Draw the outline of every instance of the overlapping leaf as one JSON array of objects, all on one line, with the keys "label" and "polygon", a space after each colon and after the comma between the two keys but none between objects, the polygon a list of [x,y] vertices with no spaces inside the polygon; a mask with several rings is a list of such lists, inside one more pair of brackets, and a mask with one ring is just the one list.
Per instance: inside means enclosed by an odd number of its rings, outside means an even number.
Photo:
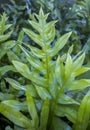
[{"label": "overlapping leaf", "polygon": [[28,108],[32,121],[31,120],[32,124],[32,125],[35,129],[34,130],[38,128],[39,122],[38,116],[35,105],[34,101],[30,94],[30,92],[26,91],[26,95],[27,99]]},{"label": "overlapping leaf", "polygon": [[32,129],[32,126],[30,126],[31,124],[30,120],[26,117],[20,112],[19,111],[14,109],[11,107],[10,107],[7,105],[3,103],[0,103],[0,113],[2,114],[10,120],[15,124],[24,128],[28,128],[28,127]]},{"label": "overlapping leaf", "polygon": [[18,61],[13,61],[13,63],[17,71],[19,72],[25,77],[35,83],[42,86],[46,86],[47,80],[41,77],[36,73],[34,72],[35,73],[30,72],[30,70],[27,65]]},{"label": "overlapping leaf", "polygon": [[86,130],[88,126],[89,122],[90,114],[90,90],[85,96],[82,101],[80,105],[77,117],[76,122],[74,126],[74,130],[78,130],[76,129],[81,130]]}]

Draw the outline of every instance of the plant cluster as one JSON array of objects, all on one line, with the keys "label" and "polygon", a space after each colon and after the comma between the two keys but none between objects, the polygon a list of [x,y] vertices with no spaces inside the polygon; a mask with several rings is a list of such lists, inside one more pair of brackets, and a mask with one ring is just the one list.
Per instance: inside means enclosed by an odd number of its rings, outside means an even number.
[{"label": "plant cluster", "polygon": [[[12,24],[6,24],[7,18],[5,13],[1,16],[0,27],[0,69],[0,112],[1,116],[0,117],[0,121],[3,122],[3,119],[6,124],[5,126],[1,125],[0,129],[13,130],[83,130],[90,129],[90,120],[89,122],[90,114],[90,91],[84,94],[81,92],[90,86],[90,79],[83,78],[79,78],[79,74],[80,75],[90,70],[90,68],[83,66],[84,61],[85,57],[85,53],[82,51],[76,55],[71,56],[71,52],[73,51],[72,47],[68,48],[67,53],[63,54],[62,51],[63,47],[65,46],[69,39],[72,34],[72,32],[67,33],[61,36],[56,37],[56,32],[55,25],[57,21],[53,21],[47,22],[48,17],[49,13],[45,15],[41,7],[38,16],[36,13],[32,20],[29,20],[29,24],[33,27],[30,29],[25,28],[21,31],[17,40],[10,40],[10,37],[13,31],[8,31]],[[24,33],[34,42],[35,46],[27,44],[23,41]],[[80,95],[80,97],[76,96]],[[82,94],[81,96],[80,91]]]},{"label": "plant cluster", "polygon": [[[85,0],[81,1],[75,0],[68,0],[70,1],[64,0],[49,0],[51,1],[45,0],[36,0],[35,2],[32,0],[23,0],[18,2],[17,0],[13,1],[14,0],[9,0],[10,5],[9,3],[4,4],[3,9],[10,17],[9,18],[9,23],[13,23],[14,26],[11,27],[14,29],[14,33],[12,34],[13,40],[14,38],[15,40],[19,33],[23,26],[24,27],[31,28],[28,23],[27,20],[30,16],[31,19],[34,19],[33,15],[31,15],[31,12],[36,12],[36,14],[39,10],[40,6],[42,6],[42,7],[46,13],[50,12],[50,17],[49,15],[48,21],[57,19],[58,21],[55,26],[56,26],[56,33],[57,37],[59,37],[66,32],[72,31],[72,36],[71,36],[69,44],[65,46],[64,53],[66,50],[66,53],[68,49],[71,45],[72,42],[74,50],[73,52],[72,50],[72,55],[76,55],[82,48],[86,55],[87,55],[85,59],[84,64],[87,64],[87,67],[90,63],[89,62],[89,41],[90,41],[89,37],[90,31],[89,13],[90,8],[89,6],[90,0]],[[33,44],[27,36],[25,34],[24,39],[24,41],[28,41]],[[89,74],[88,72],[88,75],[90,78]],[[23,20],[22,18],[23,16]]]}]

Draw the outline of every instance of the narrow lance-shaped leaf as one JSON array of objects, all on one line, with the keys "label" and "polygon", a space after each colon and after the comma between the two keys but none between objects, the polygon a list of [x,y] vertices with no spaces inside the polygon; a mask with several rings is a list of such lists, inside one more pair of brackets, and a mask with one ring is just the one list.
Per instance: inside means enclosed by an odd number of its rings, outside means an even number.
[{"label": "narrow lance-shaped leaf", "polygon": [[55,36],[55,27],[54,26],[52,27],[48,30],[47,31],[46,33],[45,31],[45,44],[50,45],[50,43],[54,40]]},{"label": "narrow lance-shaped leaf", "polygon": [[18,111],[22,110],[20,111],[26,111],[26,113],[28,109],[27,108],[26,102],[23,102],[23,103],[16,100],[5,100],[1,102],[4,104],[5,104],[10,107],[16,110],[20,110]]},{"label": "narrow lance-shaped leaf", "polygon": [[72,104],[79,105],[79,102],[76,101],[67,95],[63,94],[60,94],[58,97],[57,102],[60,104]]},{"label": "narrow lance-shaped leaf", "polygon": [[15,41],[8,41],[6,42],[1,44],[0,47],[0,59],[6,54],[8,50],[15,46]]},{"label": "narrow lance-shaped leaf", "polygon": [[[23,38],[24,36],[24,32],[22,30],[19,34],[18,38],[16,42],[17,45],[16,45],[14,49],[15,49],[15,53],[18,55],[20,55],[21,51],[20,47],[18,46],[21,45],[22,45]],[[13,60],[15,60],[14,58]]]},{"label": "narrow lance-shaped leaf", "polygon": [[7,53],[8,57],[10,61],[15,60],[19,60],[19,58],[13,51],[9,50]]},{"label": "narrow lance-shaped leaf", "polygon": [[13,79],[9,78],[5,78],[6,80],[14,89],[19,90],[26,90],[25,86],[21,85],[20,84],[20,83]]},{"label": "narrow lance-shaped leaf", "polygon": [[18,90],[22,90],[26,91],[28,86],[28,90],[31,92],[31,96],[34,97],[38,97],[37,92],[34,86],[30,85],[21,85],[20,83],[13,79],[9,78],[5,78],[5,79],[14,89]]},{"label": "narrow lance-shaped leaf", "polygon": [[59,118],[58,117],[54,117],[53,120],[51,128],[53,130],[71,130],[71,127],[68,125],[69,124],[65,122]]},{"label": "narrow lance-shaped leaf", "polygon": [[42,51],[44,50],[41,50],[33,46],[31,46],[29,47],[32,52],[34,55],[35,56],[38,58],[42,58],[40,59],[45,58],[46,54]]},{"label": "narrow lance-shaped leaf", "polygon": [[40,126],[39,130],[46,130],[48,121],[49,113],[49,99],[46,99],[43,104],[40,116]]},{"label": "narrow lance-shaped leaf", "polygon": [[22,75],[36,84],[43,86],[46,86],[47,82],[47,80],[46,80],[42,77],[41,77],[35,73],[30,72],[30,71],[27,65],[21,62],[17,61],[13,61],[13,63],[17,71],[21,73]]},{"label": "narrow lance-shaped leaf", "polygon": [[38,31],[40,34],[42,31],[40,24],[38,22],[32,21],[29,20],[29,22],[32,26],[32,27]]},{"label": "narrow lance-shaped leaf", "polygon": [[76,80],[71,83],[70,82],[66,84],[65,88],[69,90],[76,91],[81,91],[86,88],[90,86],[90,80],[88,79],[79,79],[81,80]]},{"label": "narrow lance-shaped leaf", "polygon": [[44,45],[42,40],[40,36],[41,35],[39,35],[28,29],[25,29],[24,27],[23,31],[36,43],[41,47],[45,46]]},{"label": "narrow lance-shaped leaf", "polygon": [[47,17],[48,18],[49,13],[45,15],[44,14],[43,10],[41,9],[43,8],[40,8],[39,15],[36,14],[35,16],[36,16],[40,23],[42,23],[42,20],[45,25],[46,22]]},{"label": "narrow lance-shaped leaf", "polygon": [[[45,24],[44,28],[42,28],[43,32],[44,32],[44,39],[46,40],[44,42],[45,42],[45,44],[47,44],[50,45],[51,42],[54,40],[55,37],[55,24],[57,21],[51,21],[51,22]],[[42,33],[41,34],[42,34]],[[42,36],[43,36],[43,35]]]},{"label": "narrow lance-shaped leaf", "polygon": [[55,74],[56,79],[60,85],[61,88],[63,84],[63,79],[65,71],[63,64],[60,60],[61,60],[60,56],[59,55],[56,61]]},{"label": "narrow lance-shaped leaf", "polygon": [[0,43],[1,43],[5,41],[11,36],[12,32],[12,31],[8,33],[3,35],[0,35]]},{"label": "narrow lance-shaped leaf", "polygon": [[56,41],[58,42],[56,42],[54,47],[48,50],[48,55],[53,56],[54,56],[64,47],[68,40],[71,34],[71,32],[70,32],[66,34],[65,34]]},{"label": "narrow lance-shaped leaf", "polygon": [[23,39],[24,33],[22,30],[19,34],[18,38],[18,42],[19,40],[21,42]]},{"label": "narrow lance-shaped leaf", "polygon": [[12,24],[8,24],[4,26],[4,32],[12,26]]},{"label": "narrow lance-shaped leaf", "polygon": [[40,86],[35,85],[37,92],[41,99],[45,100],[47,98],[51,99],[52,98],[50,94],[46,88],[38,87]]},{"label": "narrow lance-shaped leaf", "polygon": [[65,65],[65,77],[66,79],[69,78],[69,77],[73,71],[72,68],[72,64],[73,64],[71,56],[68,54],[67,57]]},{"label": "narrow lance-shaped leaf", "polygon": [[8,41],[4,43],[1,44],[1,48],[0,49],[4,49],[8,50],[15,46],[16,44],[14,40],[9,40],[11,41]]},{"label": "narrow lance-shaped leaf", "polygon": [[25,54],[28,61],[32,66],[41,71],[42,70],[43,70],[42,64],[41,63],[39,59],[35,59],[37,58],[35,57],[23,47],[21,45],[20,47],[23,51]]},{"label": "narrow lance-shaped leaf", "polygon": [[89,122],[90,114],[90,90],[85,96],[82,101],[79,109],[77,117],[76,122],[74,126],[74,129],[72,130],[86,130]]},{"label": "narrow lance-shaped leaf", "polygon": [[76,72],[75,70],[75,74],[74,72],[75,77],[80,75],[90,70],[90,68],[86,67],[81,67],[83,68],[77,70]]},{"label": "narrow lance-shaped leaf", "polygon": [[8,19],[8,16],[7,18],[6,13],[4,13],[1,15],[0,26],[0,35],[3,35],[7,29],[11,27],[11,24],[6,24],[6,23]]},{"label": "narrow lance-shaped leaf", "polygon": [[82,55],[77,58],[74,62],[73,67],[74,72],[75,71],[81,68],[82,65],[84,61],[85,57],[85,53],[82,54]]},{"label": "narrow lance-shaped leaf", "polygon": [[19,111],[12,108],[6,105],[7,104],[0,103],[0,113],[3,115],[15,124],[19,126],[25,128],[29,128],[27,127],[31,128],[31,130],[32,130],[31,122],[30,121],[27,117],[26,117],[20,112]]},{"label": "narrow lance-shaped leaf", "polygon": [[6,72],[11,71],[13,71],[11,70],[15,71],[15,68],[11,65],[5,65],[7,66],[0,67],[0,76],[3,76]]},{"label": "narrow lance-shaped leaf", "polygon": [[58,116],[63,117],[67,117],[71,122],[75,123],[77,114],[77,111],[75,105],[74,108],[71,104],[71,106],[65,105],[57,105],[54,111],[55,111],[55,115]]},{"label": "narrow lance-shaped leaf", "polygon": [[23,45],[27,47],[29,48],[27,49],[30,49],[33,55],[37,57],[38,58],[43,59],[41,58],[45,58],[46,55],[43,50],[37,48],[33,46],[31,46],[23,42]]},{"label": "narrow lance-shaped leaf", "polygon": [[27,88],[26,95],[28,108],[31,118],[32,125],[35,129],[36,130],[38,128],[39,122],[37,111],[35,105],[34,101],[30,94],[30,91],[29,93]]}]

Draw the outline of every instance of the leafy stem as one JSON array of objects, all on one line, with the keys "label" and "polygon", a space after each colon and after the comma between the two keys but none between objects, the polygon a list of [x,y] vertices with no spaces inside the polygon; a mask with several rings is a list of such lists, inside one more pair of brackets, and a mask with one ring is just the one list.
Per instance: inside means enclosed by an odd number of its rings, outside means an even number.
[{"label": "leafy stem", "polygon": [[48,85],[47,85],[49,89],[49,72],[48,59],[47,48],[48,50],[47,46],[45,36],[43,24],[44,24],[44,21],[41,17],[41,23],[42,35],[41,33],[43,42],[44,45],[44,48],[43,49],[45,54],[45,58],[46,70],[46,76]]}]

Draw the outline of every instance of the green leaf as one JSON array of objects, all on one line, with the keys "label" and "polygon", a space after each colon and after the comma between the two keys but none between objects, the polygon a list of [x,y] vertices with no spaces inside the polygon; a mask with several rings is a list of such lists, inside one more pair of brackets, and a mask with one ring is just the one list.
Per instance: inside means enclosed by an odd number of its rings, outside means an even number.
[{"label": "green leaf", "polygon": [[65,71],[65,69],[62,62],[59,60],[61,60],[59,55],[56,61],[55,72],[55,76],[57,81],[60,85],[61,88],[63,84],[63,79]]},{"label": "green leaf", "polygon": [[13,79],[9,78],[5,78],[8,83],[15,89],[20,90],[26,90],[25,86],[21,85],[20,84],[20,83]]},{"label": "green leaf", "polygon": [[47,31],[49,30],[54,26],[57,21],[50,21],[52,22],[48,22],[45,26],[45,32],[49,32]]},{"label": "green leaf", "polygon": [[79,79],[81,80],[76,80],[71,83],[69,81],[66,85],[65,88],[69,90],[76,91],[81,91],[86,88],[90,86],[90,80],[88,79]]},{"label": "green leaf", "polygon": [[47,19],[49,14],[44,15],[44,13],[42,9],[43,8],[40,8],[39,13],[39,15],[34,15],[36,16],[38,20],[40,20],[41,23],[43,19],[44,24],[46,22],[46,18]]},{"label": "green leaf", "polygon": [[23,47],[21,47],[21,48],[25,54],[28,61],[32,66],[41,71],[42,70],[43,70],[42,64],[39,59],[38,60],[35,56],[31,55],[33,54],[29,52]]},{"label": "green leaf", "polygon": [[46,130],[48,121],[49,113],[49,106],[50,104],[48,99],[46,99],[43,104],[40,116],[40,126],[39,130]]},{"label": "green leaf", "polygon": [[1,102],[4,104],[5,104],[10,107],[16,110],[18,110],[21,111],[19,110],[23,111],[27,111],[28,110],[27,107],[26,102],[24,102],[22,103],[16,100],[5,100]]},{"label": "green leaf", "polygon": [[12,24],[6,24],[6,23],[8,19],[8,16],[7,18],[6,13],[4,13],[1,15],[0,26],[0,35],[4,35],[5,31],[12,26],[10,25]]},{"label": "green leaf", "polygon": [[39,35],[28,29],[25,29],[24,27],[23,31],[36,43],[41,47],[43,47],[44,46],[43,41],[40,36],[41,35]]},{"label": "green leaf", "polygon": [[52,98],[50,94],[47,90],[46,88],[43,88],[35,85],[37,92],[41,99],[44,100],[47,98],[51,99]]},{"label": "green leaf", "polygon": [[8,83],[15,89],[18,90],[22,90],[26,91],[28,87],[28,91],[29,90],[32,97],[38,97],[37,91],[36,90],[34,86],[30,85],[21,85],[20,83],[13,79],[9,78],[5,78]]},{"label": "green leaf", "polygon": [[3,31],[4,29],[4,32],[12,26],[12,24],[8,24],[6,26],[5,24]]},{"label": "green leaf", "polygon": [[28,88],[28,92],[29,91],[31,96],[37,98],[39,97],[36,90],[35,86],[29,85],[25,85],[27,91]]},{"label": "green leaf", "polygon": [[[21,46],[23,42],[21,41],[23,41],[24,33],[22,30],[19,34],[18,38],[16,42],[16,47],[15,45],[14,50],[15,54],[20,55],[21,53],[20,44]],[[15,60],[14,58],[13,60]]]},{"label": "green leaf", "polygon": [[84,61],[85,57],[85,53],[82,54],[82,55],[77,58],[74,62],[73,67],[74,72],[75,71],[81,68],[82,65]]},{"label": "green leaf", "polygon": [[[51,21],[53,22],[49,22],[48,24],[46,24],[43,30],[44,32],[45,37],[44,35],[45,41],[43,42],[46,42],[44,43],[49,45],[54,39],[55,37],[55,28],[54,23],[55,25],[56,21]],[[49,27],[48,25],[49,24]]]},{"label": "green leaf", "polygon": [[44,29],[45,39],[45,43],[49,45],[54,39],[55,37],[55,23],[58,21],[52,21],[46,24],[45,25]]},{"label": "green leaf", "polygon": [[74,130],[86,130],[87,129],[90,117],[90,90],[84,97],[80,105],[80,108],[79,108],[77,117],[76,121],[74,125]]},{"label": "green leaf", "polygon": [[[27,47],[29,48],[27,49],[30,49],[33,55],[39,58],[45,58],[46,54],[45,56],[45,53],[43,52],[44,51],[33,46],[31,46],[23,42],[23,45]],[[23,50],[22,47],[21,49]],[[29,53],[31,54],[30,51]],[[21,47],[21,46],[20,45],[20,47]]]},{"label": "green leaf", "polygon": [[15,46],[16,42],[15,44],[15,41],[11,40],[9,41],[8,41],[4,43],[1,44],[1,48],[0,49],[2,48],[3,49],[8,50]]},{"label": "green leaf", "polygon": [[79,105],[79,102],[76,101],[67,95],[63,94],[60,94],[58,97],[57,102],[61,104],[74,104]]},{"label": "green leaf", "polygon": [[34,73],[30,72],[30,71],[27,65],[21,62],[17,61],[12,61],[17,71],[23,75],[25,77],[35,83],[39,85],[44,86],[46,87],[47,83],[47,80],[42,77],[41,78],[38,74],[33,72]]},{"label": "green leaf", "polygon": [[70,47],[68,51],[68,52],[70,55],[73,51],[74,45],[70,46]]},{"label": "green leaf", "polygon": [[7,53],[8,57],[10,61],[15,60],[19,60],[19,58],[13,51],[9,50]]},{"label": "green leaf", "polygon": [[19,72],[24,76],[27,78],[30,73],[30,71],[27,65],[21,62],[17,61],[12,61],[15,67],[18,71]]},{"label": "green leaf", "polygon": [[4,75],[6,72],[11,71],[13,71],[11,70],[15,71],[15,68],[11,65],[5,65],[7,66],[0,67],[0,77]]},{"label": "green leaf", "polygon": [[48,50],[48,55],[50,56],[54,56],[64,47],[68,40],[71,34],[71,32],[70,32],[66,34],[65,34],[56,41],[58,42],[56,42],[54,47]]},{"label": "green leaf", "polygon": [[68,54],[67,57],[65,67],[65,77],[66,79],[70,76],[73,71],[72,68],[72,64],[73,64],[71,56]]},{"label": "green leaf", "polygon": [[71,106],[65,105],[57,105],[55,109],[55,115],[58,116],[63,117],[67,117],[71,122],[75,123],[77,114],[77,111],[75,105],[74,108],[71,104]]},{"label": "green leaf", "polygon": [[5,101],[7,99],[8,100],[15,99],[15,96],[12,94],[4,93],[0,92],[0,101]]},{"label": "green leaf", "polygon": [[53,130],[72,130],[70,126],[65,122],[59,118],[58,117],[54,117],[53,120],[53,122],[51,128]]},{"label": "green leaf", "polygon": [[37,30],[40,34],[42,31],[40,24],[34,21],[29,20],[29,22],[35,30]]},{"label": "green leaf", "polygon": [[3,35],[0,35],[0,43],[1,43],[5,41],[11,36],[12,32],[12,31],[8,33]]},{"label": "green leaf", "polygon": [[90,68],[87,67],[83,67],[81,68],[76,71],[75,70],[74,76],[75,74],[75,77],[80,75],[90,70]]},{"label": "green leaf", "polygon": [[32,125],[35,129],[36,130],[38,128],[39,122],[37,111],[35,105],[34,101],[30,94],[30,91],[29,93],[27,89],[26,93],[27,103],[29,112],[32,119],[32,121],[31,119]]},{"label": "green leaf", "polygon": [[1,44],[0,47],[0,59],[6,54],[8,50],[15,46],[15,41],[8,41],[6,42]]},{"label": "green leaf", "polygon": [[46,54],[42,51],[44,50],[41,50],[32,46],[29,47],[32,52],[36,57],[41,58],[45,58]]},{"label": "green leaf", "polygon": [[18,42],[19,40],[21,42],[23,39],[24,33],[22,30],[19,34],[18,38]]},{"label": "green leaf", "polygon": [[28,127],[32,129],[31,123],[29,119],[26,117],[20,112],[19,111],[12,108],[6,105],[7,104],[0,103],[0,113],[10,120],[12,122],[17,125],[21,127],[28,128]]}]

